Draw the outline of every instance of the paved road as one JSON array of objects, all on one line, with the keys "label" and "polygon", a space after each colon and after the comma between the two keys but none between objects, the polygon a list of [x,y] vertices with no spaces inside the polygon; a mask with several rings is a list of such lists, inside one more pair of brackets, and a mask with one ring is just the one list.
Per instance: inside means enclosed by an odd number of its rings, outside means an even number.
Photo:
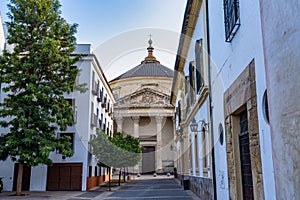
[{"label": "paved road", "polygon": [[143,176],[144,177],[137,178],[119,187],[112,187],[112,191],[108,192],[106,187],[103,186],[90,191],[85,192],[77,191],[57,191],[35,192],[26,192],[27,196],[19,197],[14,196],[15,192],[6,192],[0,193],[0,200],[44,200],[87,200],[153,200],[157,199],[168,200],[194,200],[199,199],[190,191],[183,190],[182,186],[174,178]]},{"label": "paved road", "polygon": [[157,179],[154,178],[150,179],[135,180],[130,182],[123,186],[118,190],[114,192],[110,195],[104,198],[104,200],[132,200],[130,199],[137,200],[153,199],[174,200],[193,200],[198,198],[189,191],[185,191],[174,178],[166,179],[168,178],[161,179]]}]

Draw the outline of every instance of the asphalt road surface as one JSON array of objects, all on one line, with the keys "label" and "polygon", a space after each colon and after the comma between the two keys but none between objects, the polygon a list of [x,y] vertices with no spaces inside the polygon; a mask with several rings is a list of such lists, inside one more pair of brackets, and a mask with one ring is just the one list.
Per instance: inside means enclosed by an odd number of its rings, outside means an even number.
[{"label": "asphalt road surface", "polygon": [[154,179],[149,179],[133,180],[128,183],[110,195],[104,198],[104,200],[140,200],[149,199],[153,200],[157,199],[170,200],[192,200],[199,199],[190,191],[183,190],[183,188],[174,178],[170,178],[158,179],[152,178]]}]

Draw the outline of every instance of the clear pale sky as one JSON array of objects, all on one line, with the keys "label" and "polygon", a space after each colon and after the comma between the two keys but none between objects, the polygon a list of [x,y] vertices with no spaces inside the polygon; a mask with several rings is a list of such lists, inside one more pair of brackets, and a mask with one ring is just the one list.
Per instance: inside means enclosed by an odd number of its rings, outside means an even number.
[{"label": "clear pale sky", "polygon": [[[68,23],[75,23],[79,24],[77,35],[77,43],[83,43],[92,44],[94,50],[109,81],[110,80],[131,68],[139,64],[147,54],[146,48],[148,47],[149,34],[152,34],[153,45],[155,49],[154,54],[160,62],[170,68],[174,68],[175,57],[178,45],[179,34],[181,30],[183,17],[186,3],[186,0],[60,0],[61,4],[62,16],[66,19]],[[5,22],[7,19],[6,14],[8,11],[6,5],[10,0],[0,0],[0,11]]]}]

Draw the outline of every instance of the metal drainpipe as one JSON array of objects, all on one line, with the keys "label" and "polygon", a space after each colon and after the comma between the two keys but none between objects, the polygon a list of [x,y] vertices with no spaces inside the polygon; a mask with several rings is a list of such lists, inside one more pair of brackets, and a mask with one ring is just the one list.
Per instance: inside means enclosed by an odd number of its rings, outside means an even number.
[{"label": "metal drainpipe", "polygon": [[210,63],[211,65],[210,58],[210,42],[209,23],[209,17],[208,0],[206,0],[206,17],[207,35],[207,44],[208,62],[208,67],[209,91],[209,116],[210,114],[209,121],[210,128],[212,147],[212,151],[211,149],[212,155],[212,164],[213,182],[213,187],[214,199],[217,200],[217,196],[216,177],[215,164],[214,145],[214,141],[213,122],[213,117],[212,98],[212,91],[211,86],[212,88],[211,78]]}]

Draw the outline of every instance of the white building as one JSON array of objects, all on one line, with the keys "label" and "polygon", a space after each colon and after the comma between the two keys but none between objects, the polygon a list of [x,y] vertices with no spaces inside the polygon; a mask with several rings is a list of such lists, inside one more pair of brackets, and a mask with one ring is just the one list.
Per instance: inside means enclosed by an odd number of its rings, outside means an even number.
[{"label": "white building", "polygon": [[0,15],[0,53],[1,55],[5,45],[5,36],[4,27],[4,23],[2,19],[1,12]]},{"label": "white building", "polygon": [[137,166],[132,170],[133,173],[148,174],[166,174],[174,171],[174,166],[174,117],[175,108],[170,103],[171,86],[173,77],[173,71],[160,63],[153,54],[154,48],[150,38],[147,57],[138,65],[111,81],[110,85],[115,96],[116,102],[114,105],[114,116],[118,132],[130,135],[134,137],[139,138],[140,144],[144,149],[141,160]]},{"label": "white building", "polygon": [[[63,158],[60,154],[53,152],[50,156],[53,161],[53,166],[41,165],[34,167],[24,167],[23,182],[23,190],[37,191],[56,190],[80,190],[84,191],[92,188],[100,184],[104,181],[108,180],[107,170],[97,166],[97,159],[92,154],[91,148],[89,144],[90,139],[96,137],[96,130],[104,129],[106,134],[112,135],[113,131],[112,108],[114,101],[113,95],[99,63],[97,58],[92,51],[91,45],[85,44],[77,45],[75,53],[81,55],[82,59],[75,64],[81,70],[77,80],[80,83],[87,83],[88,92],[82,93],[75,91],[72,94],[64,96],[75,106],[75,116],[76,124],[63,132],[59,132],[58,135],[69,135],[72,139],[74,154],[71,158]],[[15,189],[18,164],[9,159],[4,162],[0,162],[0,176],[4,176],[4,190],[10,191]],[[6,94],[1,93],[1,101]],[[0,129],[0,133],[4,131]]]},{"label": "white building", "polygon": [[[199,196],[205,199],[212,199],[215,195],[219,199],[275,199],[275,192],[270,130],[268,116],[266,94],[267,89],[265,71],[259,1],[244,1],[240,2],[236,0],[208,1],[188,0],[182,28],[182,36],[179,45],[178,54],[175,66],[176,73],[174,78],[172,102],[178,107],[177,138],[177,145],[180,149],[178,170],[183,179],[190,179],[190,188]],[[192,132],[191,127],[195,122],[198,126],[198,130]]]},{"label": "white building", "polygon": [[300,129],[299,125],[300,117],[300,103],[299,105],[300,92],[299,88],[300,84],[299,73],[300,75],[300,42],[299,38],[300,34],[300,1],[286,1],[282,3],[278,1],[264,0],[260,0],[261,10],[261,19],[265,61],[270,115],[270,121],[275,181],[276,189],[276,199],[300,199],[300,158],[299,154],[300,150]]}]

